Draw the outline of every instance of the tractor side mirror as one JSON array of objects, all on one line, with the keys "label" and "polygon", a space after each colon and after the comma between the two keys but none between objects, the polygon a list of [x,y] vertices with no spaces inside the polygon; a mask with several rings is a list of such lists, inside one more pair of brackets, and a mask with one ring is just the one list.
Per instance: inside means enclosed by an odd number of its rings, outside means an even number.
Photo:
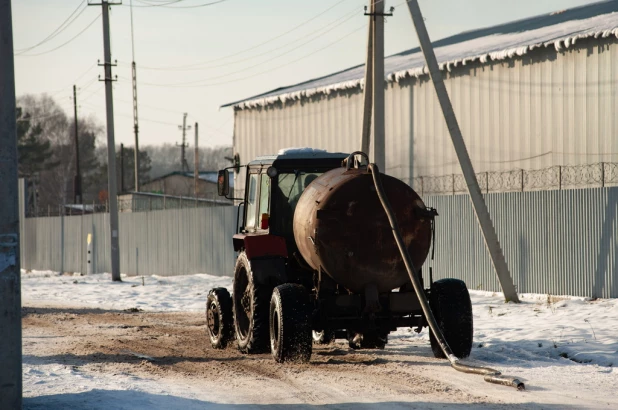
[{"label": "tractor side mirror", "polygon": [[225,169],[226,170],[219,170],[218,173],[217,186],[218,184],[218,192],[219,196],[223,196],[227,197],[229,194],[230,189],[229,170]]}]

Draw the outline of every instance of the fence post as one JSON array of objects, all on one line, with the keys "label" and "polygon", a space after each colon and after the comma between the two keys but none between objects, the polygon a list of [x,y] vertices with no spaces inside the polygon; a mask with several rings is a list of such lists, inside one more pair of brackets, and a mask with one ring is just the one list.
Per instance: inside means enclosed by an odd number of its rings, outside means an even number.
[{"label": "fence post", "polygon": [[604,162],[601,162],[601,187],[604,187],[605,185],[605,167]]},{"label": "fence post", "polygon": [[452,174],[452,194],[454,197],[455,193],[455,174]]},{"label": "fence post", "polygon": [[420,177],[421,189],[421,196],[424,196],[424,183],[423,176]]},{"label": "fence post", "polygon": [[163,208],[164,210],[168,209],[166,207],[166,195],[163,195]]},{"label": "fence post", "polygon": [[490,173],[486,172],[486,194],[490,193],[489,192],[489,174]]},{"label": "fence post", "polygon": [[524,171],[525,170],[521,169],[521,192],[524,192]]},{"label": "fence post", "polygon": [[562,190],[562,168],[560,164],[558,167],[558,172],[559,186],[559,190]]}]

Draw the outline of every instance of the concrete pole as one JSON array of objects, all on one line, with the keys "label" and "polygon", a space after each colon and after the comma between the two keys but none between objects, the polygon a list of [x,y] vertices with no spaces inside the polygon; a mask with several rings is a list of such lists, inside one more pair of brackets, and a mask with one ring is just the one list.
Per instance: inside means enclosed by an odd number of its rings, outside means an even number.
[{"label": "concrete pole", "polygon": [[387,171],[385,160],[385,119],[384,96],[384,0],[372,0],[373,4],[373,19],[374,23],[373,46],[373,105],[374,153],[373,160],[383,172]]},{"label": "concrete pole", "polygon": [[374,20],[373,16],[374,10],[373,0],[370,5],[368,31],[367,47],[366,66],[364,81],[364,88],[363,92],[364,104],[361,141],[361,151],[369,155],[370,147],[371,125],[373,90],[373,42]]},{"label": "concrete pole", "polygon": [[0,409],[22,409],[22,369],[20,271],[19,224],[18,199],[16,114],[11,0],[0,0],[0,182],[0,244]]},{"label": "concrete pole", "polygon": [[199,190],[199,162],[198,139],[198,124],[196,121],[195,126],[195,130],[194,153],[194,195],[197,199]]},{"label": "concrete pole", "polygon": [[454,146],[467,185],[471,200],[489,252],[506,300],[519,303],[519,299],[511,277],[496,233],[483,197],[464,141],[447,91],[424,22],[417,0],[408,0],[407,3],[427,65]]},{"label": "concrete pole", "polygon": [[116,170],[113,106],[111,48],[110,43],[109,14],[110,2],[106,1],[102,1],[102,11],[104,46],[104,59],[106,102],[107,126],[108,164],[109,209],[110,230],[111,242],[111,257],[112,281],[121,281],[119,257],[119,234],[118,211]]},{"label": "concrete pole", "polygon": [[81,181],[80,160],[79,151],[78,128],[77,105],[77,100],[76,87],[74,84],[73,88],[74,104],[74,135],[75,157],[75,165],[74,188],[74,197],[73,204],[83,204]]}]

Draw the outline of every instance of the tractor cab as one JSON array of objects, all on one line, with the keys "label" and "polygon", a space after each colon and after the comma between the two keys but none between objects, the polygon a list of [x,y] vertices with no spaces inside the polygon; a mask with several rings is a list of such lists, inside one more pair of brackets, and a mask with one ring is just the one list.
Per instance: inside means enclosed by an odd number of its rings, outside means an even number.
[{"label": "tractor cab", "polygon": [[[319,176],[330,170],[341,166],[342,162],[349,154],[331,153],[321,150],[302,148],[281,150],[277,155],[261,156],[250,162],[246,167],[244,196],[241,203],[238,225],[238,234],[234,236],[234,247],[236,251],[244,249],[256,256],[273,256],[272,252],[283,253],[282,246],[285,242],[286,254],[281,256],[287,257],[296,251],[293,229],[293,215],[299,199],[307,186]],[[260,236],[261,242],[281,242],[269,249],[264,245],[259,252],[248,250],[247,238]],[[229,196],[229,170],[220,171],[218,183],[220,195]],[[264,238],[265,235],[277,237],[270,239]]]}]

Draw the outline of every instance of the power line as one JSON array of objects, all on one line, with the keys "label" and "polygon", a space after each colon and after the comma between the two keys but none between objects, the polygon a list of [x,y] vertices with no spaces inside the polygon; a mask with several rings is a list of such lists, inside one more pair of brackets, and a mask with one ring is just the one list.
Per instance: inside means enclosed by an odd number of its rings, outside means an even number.
[{"label": "power line", "polygon": [[38,56],[50,53],[55,51],[61,48],[70,43],[80,36],[82,34],[96,22],[101,16],[101,14],[99,14],[95,19],[91,21],[88,25],[73,37],[64,43],[50,50],[43,52],[35,54],[19,54],[20,56],[27,57],[31,57]]},{"label": "power line", "polygon": [[42,40],[32,46],[25,48],[16,50],[15,55],[20,55],[41,45],[53,39],[54,38],[76,21],[79,16],[83,13],[87,6],[84,6],[80,12],[69,22],[69,21],[75,14],[85,2],[85,0],[83,0],[77,7],[52,33]]},{"label": "power line", "polygon": [[194,67],[210,63],[219,61],[242,54],[248,51],[252,51],[262,46],[278,39],[298,29],[315,20],[340,4],[349,0],[341,0],[318,14],[286,31],[261,43],[225,56],[201,62],[187,65],[163,67],[155,67],[141,66],[141,68],[164,70],[168,69],[173,70],[183,68]]},{"label": "power line", "polygon": [[[207,69],[220,68],[252,60],[259,57],[266,55],[274,51],[279,51],[282,49],[307,39],[306,35],[279,46],[267,50],[258,54],[248,57],[215,65],[197,66],[193,67],[172,69],[173,68],[154,68],[142,67],[150,70],[169,71],[194,71]],[[358,14],[358,10],[355,9],[332,21],[321,28],[311,37],[309,41],[306,41],[299,46],[284,53],[269,59],[246,68],[252,68],[256,66],[272,60],[295,50],[324,35],[333,29],[349,20]],[[240,71],[235,72],[226,74],[233,74]]]},{"label": "power line", "polygon": [[184,0],[171,0],[165,3],[155,4],[149,3],[143,0],[136,0],[139,2],[144,4],[142,5],[136,5],[133,7],[141,7],[145,8],[150,7],[159,7],[171,9],[184,9],[204,7],[213,5],[227,1],[228,0],[219,0],[207,3],[197,5],[183,6],[173,6],[171,5],[176,4]]},{"label": "power line", "polygon": [[[341,22],[318,34],[310,38],[306,41],[295,47],[268,59],[244,68],[217,76],[179,83],[167,84],[161,84],[167,86],[185,86],[193,84],[197,84],[205,81],[209,81],[227,77],[231,75],[241,73],[270,62],[293,52],[301,48],[328,33],[350,19],[355,15],[350,15]],[[334,44],[340,40],[338,40],[330,44]],[[351,34],[357,31],[358,29],[352,32]],[[286,66],[290,64],[285,64],[282,66]],[[341,39],[347,37],[347,35],[342,38]]]}]

